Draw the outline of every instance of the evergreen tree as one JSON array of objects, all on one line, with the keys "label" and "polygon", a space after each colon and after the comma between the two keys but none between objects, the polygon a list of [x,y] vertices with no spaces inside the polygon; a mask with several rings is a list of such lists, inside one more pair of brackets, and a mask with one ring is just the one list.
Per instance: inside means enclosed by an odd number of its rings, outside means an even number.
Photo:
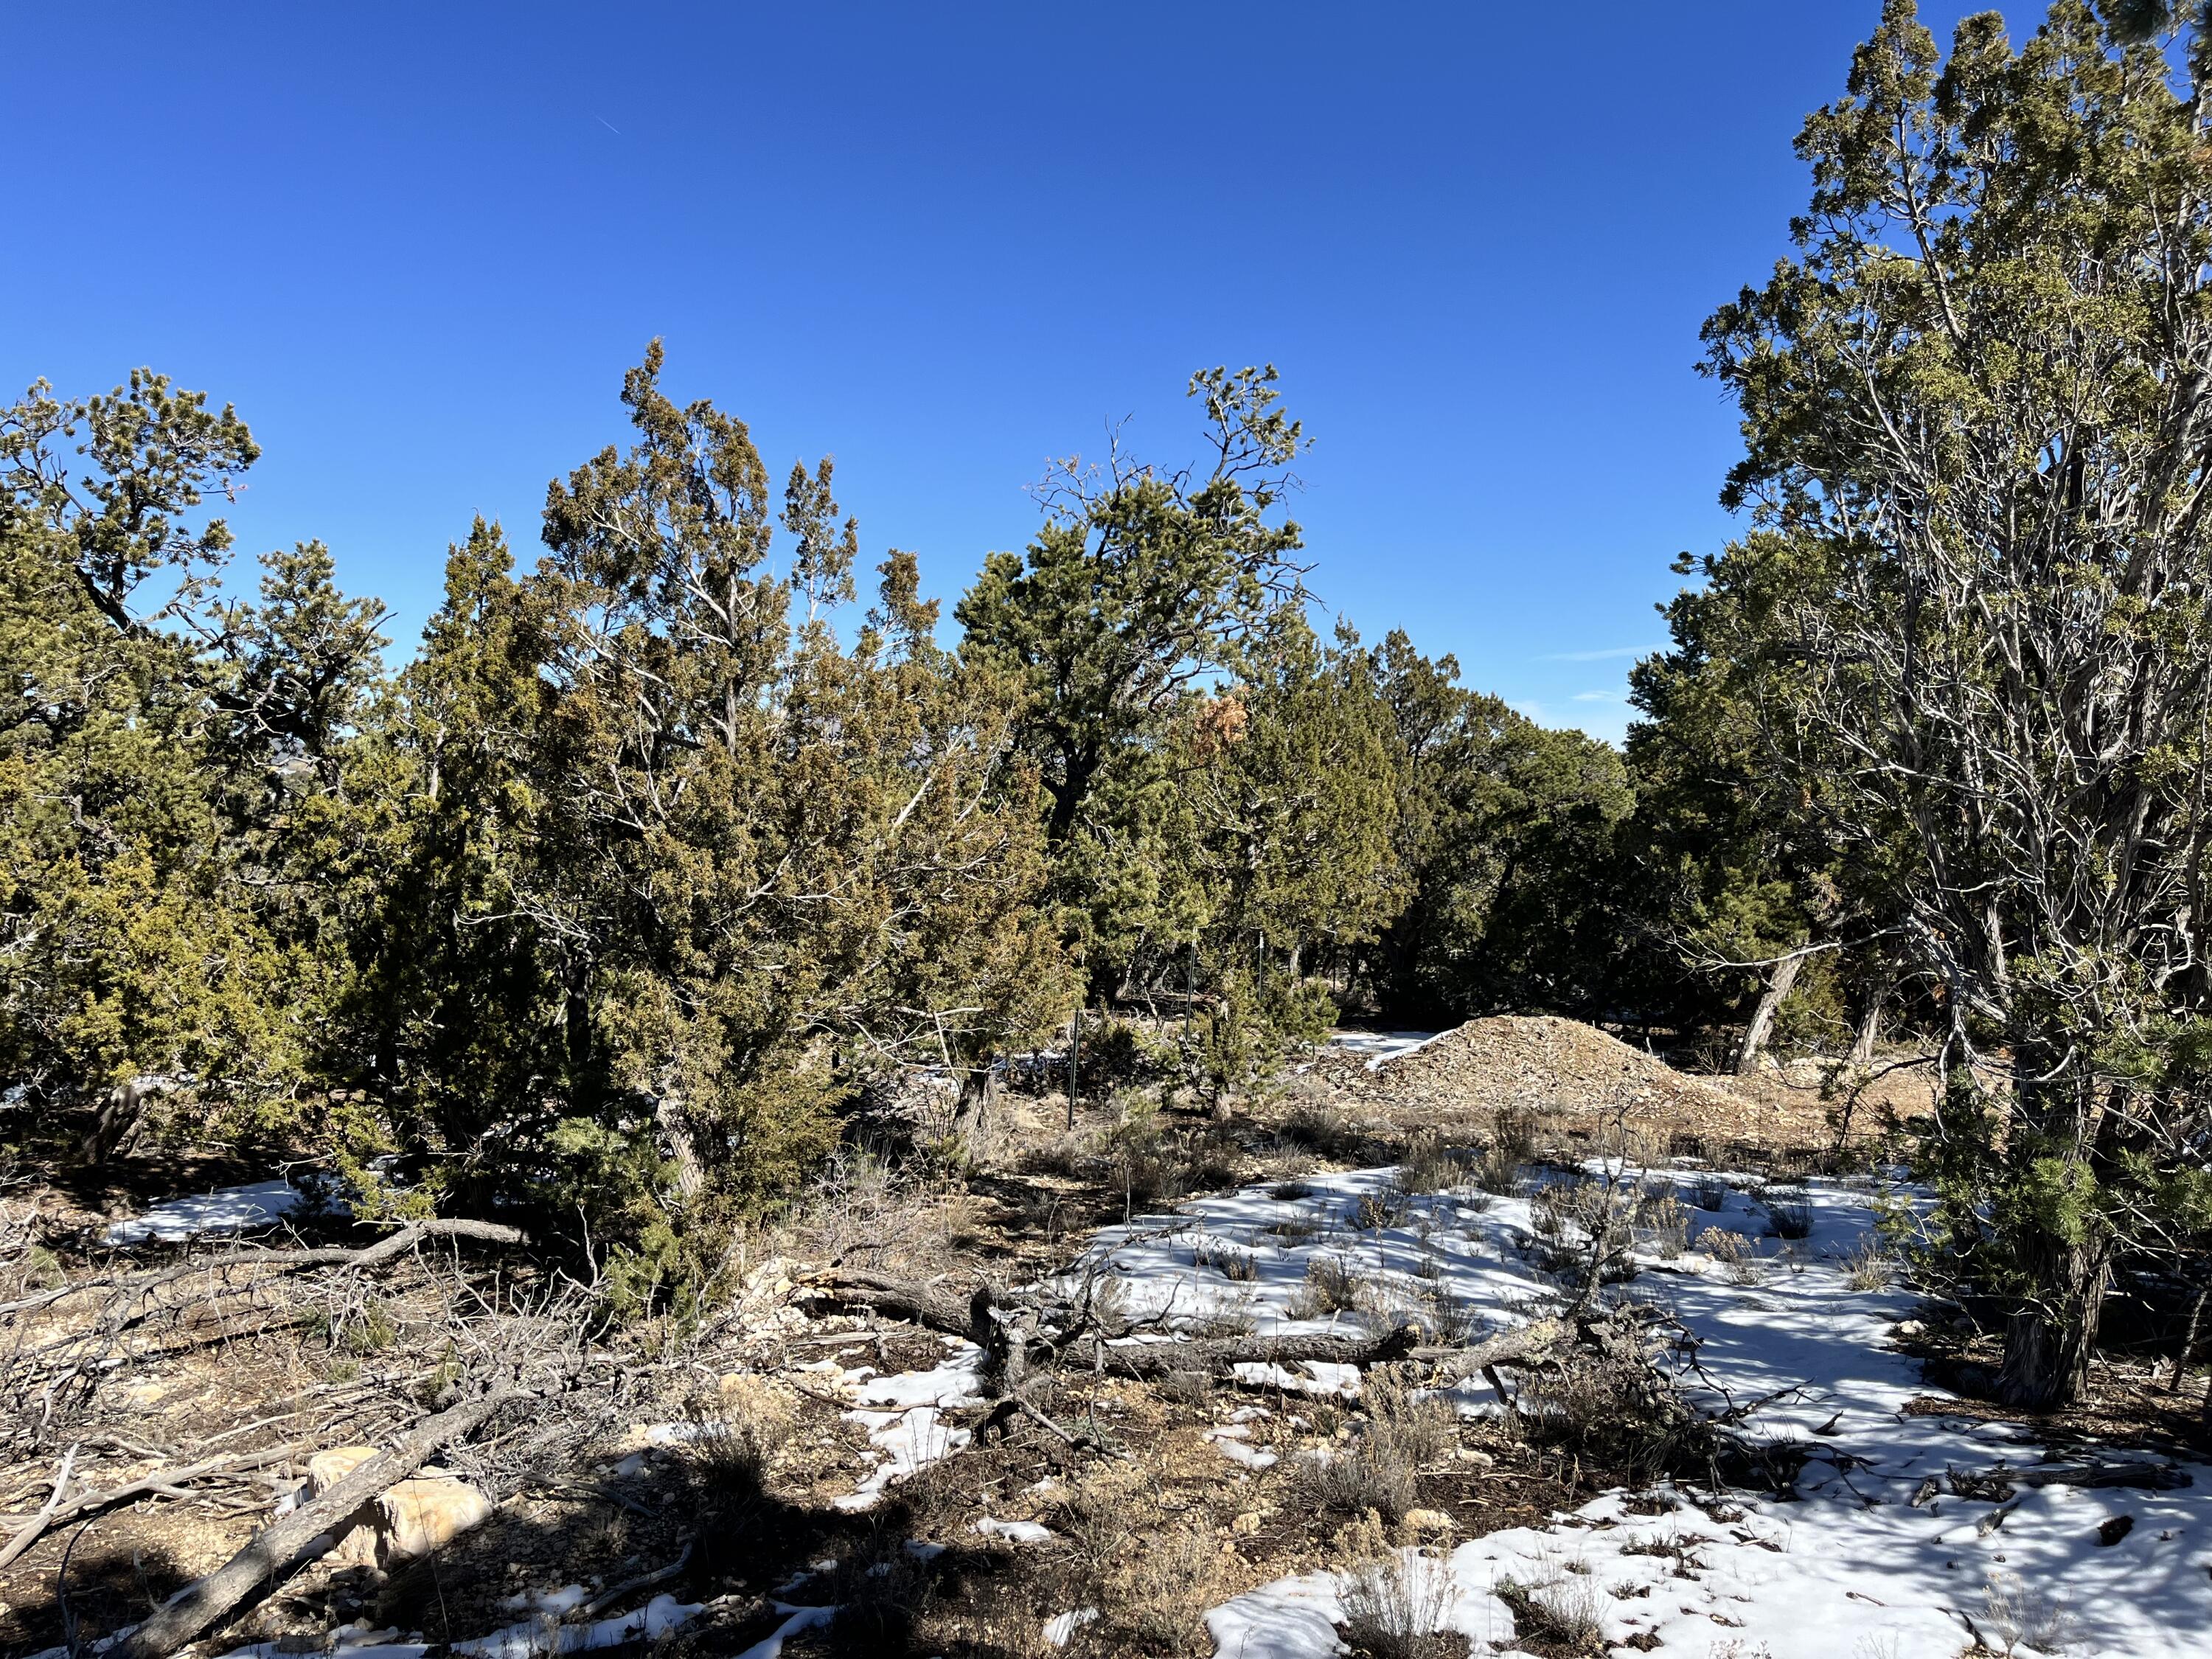
[{"label": "evergreen tree", "polygon": [[1194,377],[1188,392],[1206,405],[1213,454],[1203,471],[1141,465],[1115,449],[1102,472],[1067,461],[1047,483],[1048,519],[1025,554],[994,553],[954,613],[964,630],[963,652],[1011,674],[1023,695],[1017,741],[1037,769],[1052,854],[1051,893],[1096,987],[1110,988],[1125,977],[1145,942],[1188,929],[1187,906],[1163,857],[1163,832],[1174,803],[1165,746],[1186,707],[1209,688],[1244,672],[1274,616],[1304,605],[1299,526],[1274,514],[1294,481],[1287,469],[1304,443],[1300,425],[1280,412],[1272,369],[1209,370]]},{"label": "evergreen tree", "polygon": [[1400,1018],[1438,1023],[1505,1011],[1610,1012],[1607,1006],[1620,950],[1606,881],[1614,833],[1632,804],[1620,759],[1612,747],[1574,732],[1546,730],[1494,698],[1461,687],[1455,659],[1421,658],[1403,632],[1395,632],[1370,653],[1369,671],[1404,758],[1398,854],[1410,884],[1410,899],[1383,938],[1371,964],[1379,995]]},{"label": "evergreen tree", "polygon": [[1876,866],[1899,854],[1897,926],[1916,965],[1942,993],[1951,1085],[1928,1146],[1957,1266],[2004,1310],[2003,1395],[2034,1407],[2066,1401],[2082,1385],[2111,1272],[2201,1225],[2208,1198],[2202,1086],[2203,712],[2212,695],[2205,497],[2212,446],[2199,404],[2212,336],[2212,150],[2205,141],[2206,41],[2192,35],[2180,60],[2116,40],[2080,0],[2059,0],[2034,38],[2014,52],[1993,13],[1965,20],[1945,64],[1908,0],[1888,0],[1879,31],[1855,59],[1846,96],[1810,117],[1798,143],[1815,180],[1793,256],[1707,324],[1711,365],[1742,407],[1746,447],[1723,499],[1753,514],[1753,533],[1706,565],[1699,648],[1753,667],[1737,680],[1767,766],[1793,786],[1844,861]]}]

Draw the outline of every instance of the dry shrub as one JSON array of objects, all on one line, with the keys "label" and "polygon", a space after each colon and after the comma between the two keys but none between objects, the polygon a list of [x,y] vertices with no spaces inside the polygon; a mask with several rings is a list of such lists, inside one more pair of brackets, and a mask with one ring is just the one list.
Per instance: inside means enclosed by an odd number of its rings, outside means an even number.
[{"label": "dry shrub", "polygon": [[11,1299],[35,1291],[59,1287],[65,1279],[58,1258],[38,1242],[39,1214],[35,1206],[23,1200],[0,1200],[0,1297]]},{"label": "dry shrub", "polygon": [[1206,1371],[1191,1370],[1170,1372],[1155,1385],[1158,1395],[1171,1401],[1195,1408],[1204,1407],[1211,1400],[1214,1391],[1213,1379]]},{"label": "dry shrub", "polygon": [[1761,1195],[1761,1203],[1775,1235],[1787,1242],[1808,1239],[1813,1231],[1814,1214],[1808,1195],[1802,1188],[1771,1188]]},{"label": "dry shrub", "polygon": [[1352,1218],[1353,1225],[1359,1231],[1380,1231],[1399,1226],[1408,1215],[1408,1202],[1401,1192],[1363,1193],[1357,1201]]},{"label": "dry shrub", "polygon": [[1434,1131],[1423,1130],[1408,1138],[1393,1179],[1398,1191],[1407,1195],[1442,1192],[1461,1182],[1464,1174],[1462,1165]]},{"label": "dry shrub", "polygon": [[685,1416],[691,1431],[684,1449],[696,1468],[714,1484],[752,1492],[761,1489],[777,1455],[793,1436],[794,1424],[789,1402],[757,1379],[732,1376],[716,1390],[697,1390],[685,1400]]},{"label": "dry shrub", "polygon": [[1632,1487],[1676,1473],[1710,1473],[1716,1441],[1711,1424],[1684,1401],[1670,1376],[1658,1367],[1636,1342],[1608,1342],[1600,1350],[1582,1346],[1561,1351],[1561,1363],[1528,1374],[1514,1411],[1521,1431],[1533,1445],[1575,1456],[1593,1473]]},{"label": "dry shrub", "polygon": [[1252,1335],[1258,1327],[1257,1319],[1247,1306],[1209,1309],[1194,1313],[1178,1322],[1178,1328],[1191,1338],[1201,1340],[1227,1340]]},{"label": "dry shrub", "polygon": [[941,1255],[945,1226],[939,1195],[898,1177],[886,1161],[867,1149],[846,1147],[834,1156],[793,1218],[793,1228],[799,1255],[856,1267],[890,1271],[927,1262]]},{"label": "dry shrub", "polygon": [[930,1565],[908,1547],[902,1532],[884,1528],[870,1534],[863,1547],[840,1563],[827,1587],[838,1610],[829,1629],[827,1646],[833,1654],[860,1656],[908,1650],[935,1596],[934,1576]]},{"label": "dry shrub", "polygon": [[1755,1243],[1745,1236],[1729,1230],[1711,1228],[1698,1236],[1700,1246],[1721,1265],[1732,1282],[1747,1285],[1764,1282],[1766,1267],[1758,1256]]},{"label": "dry shrub", "polygon": [[1018,1163],[1022,1173],[1073,1179],[1082,1175],[1097,1155],[1090,1138],[1082,1134],[1061,1133],[1046,1141],[1025,1148]]},{"label": "dry shrub", "polygon": [[1689,1216],[1687,1208],[1675,1197],[1671,1186],[1642,1190],[1638,1195],[1632,1220],[1632,1234],[1637,1247],[1669,1261],[1679,1257],[1686,1248]]},{"label": "dry shrub", "polygon": [[1269,1188],[1269,1197],[1276,1201],[1289,1202],[1301,1201],[1311,1196],[1313,1189],[1306,1182],[1294,1179],[1277,1182]]},{"label": "dry shrub", "polygon": [[1304,1284],[1292,1299],[1287,1310],[1292,1319],[1311,1319],[1357,1310],[1359,1303],[1359,1280],[1346,1260],[1331,1254],[1316,1254],[1308,1262]]},{"label": "dry shrub", "polygon": [[1725,1208],[1731,1190],[1728,1183],[1716,1175],[1702,1174],[1692,1179],[1690,1188],[1692,1201],[1697,1208],[1708,1212],[1717,1212]]},{"label": "dry shrub", "polygon": [[1340,1582],[1339,1601],[1344,1612],[1344,1638],[1358,1659],[1460,1659],[1470,1650],[1464,1635],[1438,1629],[1451,1609],[1455,1594],[1448,1565],[1408,1552],[1392,1559],[1365,1563]]},{"label": "dry shrub", "polygon": [[2076,1639],[2074,1617],[2066,1604],[2014,1575],[2000,1571],[1991,1572],[1986,1583],[1984,1598],[1986,1621],[2004,1642],[2007,1653],[2020,1644],[2047,1653],[2061,1653]]},{"label": "dry shrub", "polygon": [[1303,1098],[1297,1102],[1286,1115],[1278,1133],[1280,1139],[1288,1145],[1329,1158],[1346,1158],[1358,1150],[1362,1138],[1334,1103],[1318,1098]]},{"label": "dry shrub", "polygon": [[1304,1461],[1296,1477],[1302,1493],[1321,1510],[1358,1516],[1370,1510],[1394,1523],[1418,1504],[1418,1474],[1423,1465],[1440,1461],[1456,1443],[1456,1424],[1447,1407],[1431,1397],[1420,1396],[1388,1377],[1370,1376],[1363,1400],[1368,1416],[1350,1443],[1327,1455]]},{"label": "dry shrub", "polygon": [[1069,1544],[1077,1601],[1101,1610],[1091,1643],[1099,1651],[1162,1650],[1207,1651],[1203,1615],[1238,1588],[1224,1582],[1229,1565],[1207,1526],[1164,1525],[1150,1479],[1133,1467],[1116,1466],[1097,1469],[1080,1485],[1062,1518]]},{"label": "dry shrub", "polygon": [[1202,1238],[1194,1248],[1194,1267],[1200,1270],[1212,1269],[1230,1280],[1247,1283],[1255,1281],[1259,1276],[1256,1260],[1250,1251],[1218,1240]]},{"label": "dry shrub", "polygon": [[1637,1269],[1628,1258],[1633,1238],[1631,1218],[1636,1199],[1633,1190],[1577,1175],[1540,1188],[1532,1199],[1532,1221],[1536,1235],[1534,1258],[1539,1267],[1577,1288],[1595,1279],[1599,1285],[1634,1278]]},{"label": "dry shrub", "polygon": [[1847,1286],[1856,1291],[1878,1291],[1887,1289],[1895,1278],[1896,1262],[1876,1240],[1869,1237],[1842,1258]]},{"label": "dry shrub", "polygon": [[1507,1577],[1497,1581],[1492,1593],[1511,1610],[1515,1620],[1516,1645],[1559,1659],[1599,1659],[1604,1653],[1604,1595],[1588,1578],[1562,1575],[1546,1583],[1528,1584]]}]

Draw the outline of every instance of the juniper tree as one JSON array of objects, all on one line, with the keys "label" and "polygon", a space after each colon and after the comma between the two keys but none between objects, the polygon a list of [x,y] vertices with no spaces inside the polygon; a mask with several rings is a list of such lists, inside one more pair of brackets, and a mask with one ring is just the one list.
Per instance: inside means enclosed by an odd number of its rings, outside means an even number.
[{"label": "juniper tree", "polygon": [[1378,990],[1402,1017],[1442,1020],[1518,1008],[1595,1012],[1603,1004],[1621,947],[1607,883],[1613,838],[1633,803],[1617,752],[1577,732],[1547,730],[1500,702],[1461,685],[1456,659],[1422,658],[1404,633],[1393,633],[1369,654],[1368,672],[1403,757],[1396,855],[1406,873],[1407,901],[1374,953]]},{"label": "juniper tree", "polygon": [[[1946,64],[1909,0],[1888,0],[1879,30],[1856,56],[1845,96],[1810,117],[1798,142],[1814,182],[1791,256],[1708,323],[1709,365],[1741,404],[1746,447],[1723,499],[1752,514],[1753,532],[1705,565],[1705,617],[1730,627],[1768,764],[1795,785],[1845,859],[1882,859],[1902,845],[1898,923],[1915,961],[1943,996],[1953,1080],[1929,1143],[1960,1267],[2007,1306],[2002,1394],[2023,1405],[2063,1401],[2081,1386],[2115,1257],[2157,1247],[2201,1218],[2205,1199],[2200,1072],[2206,909],[2202,882],[2207,708],[2212,708],[2211,538],[2212,163],[2203,37],[2164,49],[2120,40],[2079,0],[2062,0],[2017,52],[1993,13],[1962,21]],[[1984,1091],[1968,1062],[2008,1080]]]},{"label": "juniper tree", "polygon": [[337,595],[320,549],[269,557],[262,607],[224,605],[218,589],[232,537],[206,499],[228,494],[259,452],[235,414],[143,370],[108,397],[64,401],[41,385],[0,415],[0,648],[12,672],[0,701],[0,1060],[12,1082],[63,1110],[109,1098],[90,1147],[103,1152],[131,1137],[149,1088],[197,1103],[190,1119],[204,1132],[283,1127],[312,1090],[345,948],[313,864],[331,851],[335,752],[366,687],[377,678],[375,611]]},{"label": "juniper tree", "polygon": [[1163,858],[1162,830],[1172,804],[1164,745],[1190,700],[1246,669],[1252,648],[1277,613],[1302,605],[1301,531],[1278,511],[1294,481],[1288,469],[1304,443],[1301,427],[1279,410],[1273,368],[1204,371],[1188,386],[1206,409],[1212,454],[1203,466],[1170,469],[1134,460],[1115,446],[1101,470],[1069,461],[1055,469],[1041,492],[1047,519],[1024,554],[994,553],[954,613],[963,631],[963,653],[999,665],[1014,677],[1022,697],[1016,740],[1037,769],[1052,854],[1052,894],[1097,982],[1113,983],[1146,940],[1188,930],[1188,921]]}]

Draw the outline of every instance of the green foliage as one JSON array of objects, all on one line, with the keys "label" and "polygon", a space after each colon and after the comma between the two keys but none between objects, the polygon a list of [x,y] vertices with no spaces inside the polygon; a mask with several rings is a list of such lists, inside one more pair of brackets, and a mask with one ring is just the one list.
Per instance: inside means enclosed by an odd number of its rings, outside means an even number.
[{"label": "green foliage", "polygon": [[2007,1303],[2005,1395],[2048,1407],[2081,1386],[2107,1273],[2121,1253],[2179,1250],[2191,1223],[2168,1203],[2194,1188],[2208,1118],[2191,1077],[2203,1004],[2203,711],[2212,693],[2203,489],[2212,445],[2196,414],[2198,365],[2212,340],[2212,160],[2203,131],[2204,40],[2141,45],[2166,8],[2112,7],[2113,28],[2079,0],[2062,0],[2016,52],[1994,12],[1962,21],[1946,62],[1909,0],[1887,0],[1879,29],[1855,58],[1845,95],[1808,118],[1797,145],[1814,179],[1793,255],[1707,322],[1708,366],[1741,407],[1746,451],[1723,494],[1753,526],[1670,611],[1675,648],[1638,684],[1656,720],[1713,734],[1685,746],[1764,777],[1786,846],[1736,864],[1708,914],[1766,908],[1759,884],[1780,877],[1808,926],[1885,937],[1939,1001],[1952,1079],[1923,1153],[1942,1194],[1942,1240],[1978,1284]]},{"label": "green foliage", "polygon": [[1607,1010],[1618,980],[1622,943],[1613,890],[1615,843],[1634,800],[1618,753],[1579,732],[1543,729],[1497,700],[1460,686],[1455,659],[1422,659],[1403,633],[1392,633],[1366,664],[1400,750],[1397,854],[1411,893],[1371,958],[1381,996],[1404,1018],[1440,1023],[1497,1012],[1540,1009],[1588,1013]]}]

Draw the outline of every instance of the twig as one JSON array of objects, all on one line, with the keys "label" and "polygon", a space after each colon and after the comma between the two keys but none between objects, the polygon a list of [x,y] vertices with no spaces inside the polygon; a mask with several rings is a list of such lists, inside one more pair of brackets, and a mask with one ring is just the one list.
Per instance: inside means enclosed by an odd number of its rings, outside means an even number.
[{"label": "twig", "polygon": [[583,1606],[577,1615],[582,1619],[590,1619],[625,1595],[676,1577],[689,1562],[695,1541],[687,1536],[684,1540],[682,1551],[675,1560],[664,1567],[633,1577],[611,1587]]},{"label": "twig", "polygon": [[71,1445],[64,1457],[55,1478],[52,1492],[45,1506],[0,1551],[0,1567],[4,1567],[15,1561],[38,1540],[59,1510],[80,1446],[81,1443]]}]

